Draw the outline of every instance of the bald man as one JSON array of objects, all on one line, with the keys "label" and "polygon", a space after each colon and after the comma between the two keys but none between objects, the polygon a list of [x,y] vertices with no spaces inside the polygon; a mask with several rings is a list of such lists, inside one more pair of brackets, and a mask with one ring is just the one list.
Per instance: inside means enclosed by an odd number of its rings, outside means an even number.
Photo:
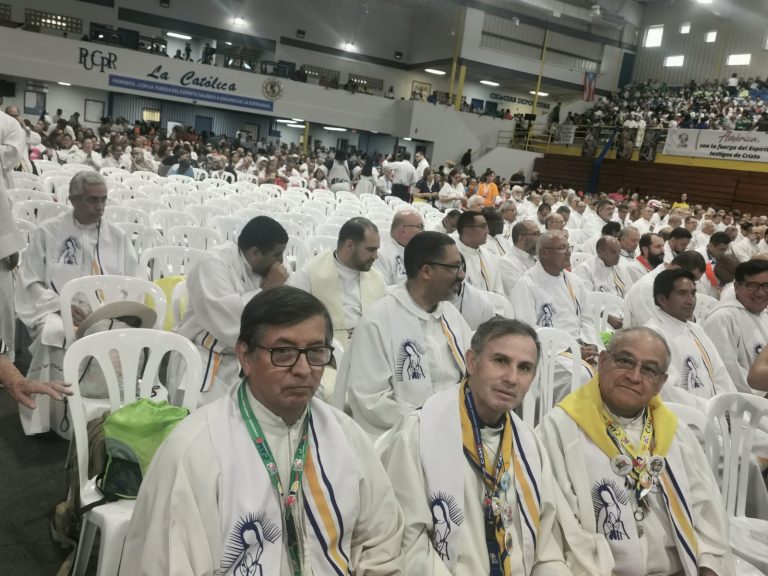
[{"label": "bald man", "polygon": [[398,284],[405,280],[406,276],[404,265],[404,251],[406,246],[415,235],[424,230],[424,224],[422,216],[418,211],[411,209],[397,211],[391,224],[389,238],[383,242],[379,251],[379,256],[374,265],[383,277],[386,287]]}]

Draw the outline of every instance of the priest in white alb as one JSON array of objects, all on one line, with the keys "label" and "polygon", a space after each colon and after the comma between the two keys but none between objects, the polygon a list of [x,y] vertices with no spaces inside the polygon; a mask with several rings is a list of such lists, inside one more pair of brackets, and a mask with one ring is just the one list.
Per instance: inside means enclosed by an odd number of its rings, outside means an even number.
[{"label": "priest in white alb", "polygon": [[535,222],[528,220],[522,220],[511,227],[510,249],[505,257],[498,259],[498,266],[505,294],[509,296],[515,283],[524,274],[536,264],[536,254],[537,242],[541,233]]},{"label": "priest in white alb", "polygon": [[[32,234],[15,282],[16,312],[29,331],[33,341],[30,347],[32,358],[26,377],[31,380],[49,381],[62,379],[65,344],[64,327],[60,311],[60,291],[69,280],[93,275],[114,275],[135,276],[138,266],[137,257],[129,237],[116,225],[102,219],[107,199],[107,184],[98,172],[83,171],[76,174],[69,183],[69,199],[73,207],[72,211],[42,222]],[[64,403],[42,397],[33,411],[25,407],[20,408],[22,423],[26,434],[37,434],[53,428],[59,433],[68,434],[69,428]],[[77,298],[71,307],[74,324],[79,325],[91,311],[82,298]]]},{"label": "priest in white alb", "polygon": [[623,298],[630,288],[632,283],[621,261],[621,248],[619,240],[611,236],[601,236],[596,243],[596,255],[588,259],[574,268],[573,273],[584,281],[588,291],[609,293]]},{"label": "priest in white alb", "polygon": [[482,213],[473,211],[465,211],[459,218],[457,225],[458,239],[457,246],[466,263],[466,281],[481,290],[503,294],[503,287],[497,264],[497,256],[485,246],[488,240],[488,225]]},{"label": "priest in white alb", "polygon": [[648,575],[671,576],[733,576],[735,571],[729,544],[729,525],[716,480],[696,437],[664,404],[659,393],[666,379],[670,352],[663,338],[649,328],[633,328],[615,332],[608,350],[600,353],[598,374],[591,382],[570,395],[545,416],[537,431],[547,450],[554,474],[572,514],[591,537],[591,545],[580,552],[606,560],[599,573],[620,576]]},{"label": "priest in white alb", "polygon": [[386,285],[390,286],[401,283],[406,277],[404,262],[404,252],[405,248],[413,236],[424,230],[424,223],[421,214],[416,210],[408,208],[396,212],[391,224],[389,237],[383,240],[375,266],[382,276]]},{"label": "priest in white alb", "polygon": [[464,266],[458,249],[451,237],[435,232],[422,232],[412,238],[404,251],[407,282],[390,289],[359,321],[343,359],[336,383],[334,406],[344,405],[344,391],[355,420],[374,438],[389,430],[404,416],[420,406],[436,392],[457,385],[465,371],[464,353],[471,338],[470,328],[457,309],[450,302],[464,278]]},{"label": "priest in white alb", "polygon": [[227,394],[183,420],[160,447],[142,483],[125,542],[120,569],[120,576],[242,575],[283,576],[333,574],[404,575],[404,566],[400,551],[404,520],[390,483],[366,434],[346,415],[314,397],[325,365],[331,361],[332,324],[327,311],[318,299],[304,291],[284,286],[260,292],[244,307],[236,350],[245,377],[232,383]]},{"label": "priest in white alb", "polygon": [[398,425],[379,440],[377,447],[405,516],[405,528],[402,549],[408,573],[423,576],[529,575],[534,574],[569,575],[573,572],[565,564],[562,549],[562,533],[556,511],[562,498],[549,466],[547,455],[533,431],[513,411],[520,406],[534,379],[540,348],[535,331],[528,325],[517,320],[497,318],[484,323],[473,336],[470,349],[466,350],[467,376],[460,384],[436,394],[426,402],[421,410],[410,412]]}]

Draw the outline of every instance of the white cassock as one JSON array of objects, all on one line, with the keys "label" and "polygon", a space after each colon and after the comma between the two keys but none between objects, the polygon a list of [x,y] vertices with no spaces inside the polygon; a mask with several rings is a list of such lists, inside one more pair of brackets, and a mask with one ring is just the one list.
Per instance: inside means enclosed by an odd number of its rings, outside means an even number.
[{"label": "white cassock", "polygon": [[374,265],[381,274],[387,287],[403,282],[406,278],[406,274],[404,264],[404,251],[405,247],[401,245],[395,240],[391,238],[383,241]]},{"label": "white cassock", "polygon": [[633,285],[639,281],[644,276],[653,269],[642,256],[637,256],[631,260],[625,261],[625,270],[629,279]]},{"label": "white cassock", "polygon": [[624,328],[642,326],[651,319],[657,308],[653,299],[653,284],[657,275],[667,268],[663,265],[659,265],[636,281],[625,296],[623,310]]},{"label": "white cassock", "polygon": [[703,322],[703,328],[714,344],[719,353],[732,380],[739,392],[751,393],[752,391],[747,382],[747,375],[752,364],[768,342],[768,310],[758,314],[751,313],[736,299],[722,301],[712,310]]},{"label": "white cassock", "polygon": [[[184,386],[197,386],[201,391],[199,403],[205,404],[227,394],[238,378],[241,368],[235,352],[235,347],[240,331],[240,319],[245,306],[261,289],[263,278],[254,272],[234,242],[227,242],[208,250],[208,256],[191,269],[187,277],[188,305],[183,318],[176,332],[190,339],[197,347],[201,357],[203,368],[203,378],[201,382],[183,382]],[[171,357],[169,371],[173,376],[170,381],[182,382],[183,365],[179,359]]]},{"label": "white cassock", "polygon": [[666,227],[668,220],[668,215],[662,218],[657,214],[659,213],[654,213],[651,218],[650,223],[651,221],[651,226],[650,231],[654,232],[663,228]]},{"label": "white cassock", "polygon": [[[666,456],[667,468],[662,476],[669,476],[669,470],[673,469],[679,494],[683,497],[688,509],[697,553],[694,559],[686,553],[678,527],[680,521],[666,504],[665,495],[661,489],[648,495],[649,508],[642,521],[642,535],[633,516],[636,500],[633,492],[625,489],[624,479],[611,470],[609,458],[587,435],[571,416],[557,406],[545,416],[537,431],[550,458],[553,474],[560,486],[570,512],[581,525],[590,541],[581,549],[581,553],[603,560],[599,574],[614,574],[623,576],[633,574],[680,575],[698,575],[697,566],[711,568],[720,576],[732,576],[735,572],[728,542],[728,520],[719,497],[719,490],[703,451],[694,435],[687,426],[677,423],[669,451]],[[637,445],[643,426],[643,418],[627,419],[616,417],[633,443]],[[673,493],[674,489],[669,481],[661,479],[664,492]],[[564,511],[559,517],[563,518],[569,514]]]},{"label": "white cassock", "polygon": [[584,215],[580,213],[573,209],[571,211],[568,221],[568,227],[571,229],[583,229],[584,219]]},{"label": "white cassock", "polygon": [[623,298],[631,287],[632,283],[627,274],[621,261],[616,266],[608,267],[605,264],[597,255],[574,267],[573,273],[584,281],[588,291],[603,292],[615,295]]},{"label": "white cassock", "polygon": [[502,233],[495,236],[488,234],[486,243],[483,247],[495,257],[497,262],[499,259],[504,257],[509,252],[511,244],[509,242]]},{"label": "white cassock", "polygon": [[679,253],[675,253],[671,248],[668,242],[664,246],[664,263],[667,264],[671,263],[672,261]]},{"label": "white cassock", "polygon": [[459,239],[456,244],[466,263],[465,281],[479,289],[500,294],[503,294],[503,287],[501,278],[497,264],[497,257],[483,245],[478,248],[473,248],[466,245]]},{"label": "white cassock", "polygon": [[750,260],[754,255],[758,253],[758,244],[752,243],[748,237],[745,237],[741,239],[731,243],[730,248],[731,252],[738,258],[740,262],[744,262]]},{"label": "white cassock", "polygon": [[588,320],[585,308],[586,302],[586,292],[583,282],[568,271],[564,271],[555,276],[548,274],[538,262],[520,278],[514,286],[510,295],[515,310],[516,318],[536,327],[553,327],[568,332],[572,337],[585,343],[597,344],[598,336],[595,328]]},{"label": "white cassock", "polygon": [[650,220],[647,220],[641,217],[631,223],[632,226],[636,228],[639,232],[641,236],[646,233],[651,232],[652,224]]},{"label": "white cassock", "polygon": [[[421,410],[410,413],[376,445],[405,515],[405,529],[402,547],[408,574],[423,576],[472,576],[490,573],[483,507],[484,487],[479,475],[463,453],[462,424],[459,408],[461,387],[454,387],[431,397]],[[515,415],[511,414],[515,442],[509,461],[526,462],[530,467],[510,470],[509,489],[499,491],[512,511],[504,514],[505,524],[512,539],[511,560],[512,574],[571,574],[564,561],[561,548],[561,532],[556,516],[558,489],[550,469],[546,453],[532,430]],[[513,433],[502,425],[479,430],[488,455],[498,453],[503,435]],[[536,496],[525,501],[525,493]]]},{"label": "white cassock", "polygon": [[[159,448],[143,481],[126,538],[120,570],[120,576],[145,576],[158,575],[291,576],[293,572],[284,534],[284,502],[280,502],[247,429],[233,392],[186,418]],[[294,510],[304,574],[326,575],[351,573],[376,575],[405,574],[399,553],[404,523],[402,513],[381,464],[364,432],[349,417],[318,400],[312,399],[308,452]],[[294,452],[302,434],[304,416],[290,426],[247,393],[247,399],[265,435],[287,493]]]},{"label": "white cassock", "polygon": [[522,276],[531,268],[536,264],[536,257],[520,249],[513,245],[511,245],[509,252],[505,257],[498,260],[498,269],[500,274],[505,295],[510,296],[514,285],[518,280]]},{"label": "white cassock", "polygon": [[373,437],[378,437],[397,423],[402,416],[419,407],[434,393],[457,384],[462,377],[465,369],[463,354],[470,346],[471,330],[457,309],[448,302],[440,302],[432,312],[425,311],[412,299],[404,283],[394,287],[362,317],[355,330],[337,378],[337,391],[346,389],[348,402],[355,420]]},{"label": "white cassock", "polygon": [[5,189],[13,187],[9,177],[11,173],[26,154],[26,135],[17,121],[0,111],[0,337],[8,346],[8,359],[14,360],[14,343],[15,327],[13,275],[7,264],[6,258],[24,249],[25,241],[14,221],[10,200]]},{"label": "white cassock", "polygon": [[[27,327],[33,340],[30,349],[32,357],[27,377],[32,380],[46,381],[63,379],[63,362],[65,346],[64,329],[60,312],[60,291],[69,280],[93,275],[114,275],[135,276],[138,266],[137,257],[129,237],[116,225],[106,221],[84,226],[77,222],[71,212],[45,221],[30,235],[30,243],[16,277],[16,310],[20,319]],[[63,416],[64,403],[42,395],[37,398],[35,411],[20,407],[25,434],[35,434],[50,430],[50,418],[59,421],[58,412]],[[85,303],[79,299],[72,303],[83,307]],[[86,395],[96,391],[86,390]]]},{"label": "white cassock", "polygon": [[[494,302],[492,298],[493,294],[479,289],[464,281],[461,285],[461,289],[450,302],[460,312],[472,331],[476,330],[482,323],[495,317]],[[513,312],[511,305],[507,302],[510,311]],[[513,317],[508,314],[503,314],[508,317]]]},{"label": "white cassock", "polygon": [[[672,355],[668,372],[668,378],[661,392],[662,397],[667,401],[692,403],[706,411],[706,401],[718,394],[737,391],[714,344],[701,326],[690,321],[682,322],[657,308],[655,315],[644,325],[662,335],[670,348]],[[686,395],[680,395],[679,390],[685,391]],[[692,401],[691,395],[697,398]]]},{"label": "white cassock", "polygon": [[511,222],[504,220],[503,226],[503,230],[501,235],[503,239],[507,241],[508,246],[511,248],[512,244],[512,229],[517,222],[516,220]]}]

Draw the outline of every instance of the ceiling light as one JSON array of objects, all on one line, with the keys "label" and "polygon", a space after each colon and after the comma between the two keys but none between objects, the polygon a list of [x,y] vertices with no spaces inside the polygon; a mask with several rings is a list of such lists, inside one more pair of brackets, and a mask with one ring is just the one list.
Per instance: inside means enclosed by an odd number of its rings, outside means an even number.
[{"label": "ceiling light", "polygon": [[185,40],[191,40],[192,38],[191,36],[173,32],[166,32],[166,35],[170,37]]},{"label": "ceiling light", "polygon": [[378,131],[371,130],[370,133],[373,134],[378,134]]},{"label": "ceiling light", "polygon": [[346,129],[337,127],[324,126],[324,129],[330,131],[342,132],[346,132]]},{"label": "ceiling light", "polygon": [[403,137],[402,140],[406,141],[410,141],[413,139],[409,137]]},{"label": "ceiling light", "polygon": [[291,123],[286,125],[289,127],[294,128],[304,129],[306,125],[294,123]]},{"label": "ceiling light", "polygon": [[63,82],[57,82],[59,85],[64,86],[71,86],[71,83]]},{"label": "ceiling light", "polygon": [[480,83],[485,85],[494,87],[498,87],[500,84],[496,82],[485,80],[481,80]]},{"label": "ceiling light", "polygon": [[232,46],[232,42],[226,41],[225,40],[225,44],[228,46]]},{"label": "ceiling light", "polygon": [[304,120],[303,119],[295,118],[290,119],[294,122],[299,123],[304,122]]},{"label": "ceiling light", "polygon": [[702,4],[710,4],[714,1],[712,0],[697,0],[697,3]]},{"label": "ceiling light", "polygon": [[[545,97],[549,96],[549,93],[543,92],[538,92],[538,96]],[[537,92],[535,91],[529,91],[529,94],[533,95],[537,95]]]},{"label": "ceiling light", "polygon": [[237,17],[235,18],[234,19],[234,24],[238,26],[241,26],[245,24],[245,22],[242,18],[238,17]]},{"label": "ceiling light", "polygon": [[98,34],[98,38],[101,39],[105,38],[104,37],[104,34],[100,34],[102,33]]},{"label": "ceiling light", "polygon": [[279,123],[289,124],[294,122],[293,120],[285,119],[277,119],[276,122]]},{"label": "ceiling light", "polygon": [[425,72],[432,74],[441,76],[446,74],[446,72],[440,70],[428,68],[424,70],[426,71]]},{"label": "ceiling light", "polygon": [[346,51],[350,51],[352,52],[356,51],[355,43],[353,42],[348,42],[344,44],[344,48]]}]

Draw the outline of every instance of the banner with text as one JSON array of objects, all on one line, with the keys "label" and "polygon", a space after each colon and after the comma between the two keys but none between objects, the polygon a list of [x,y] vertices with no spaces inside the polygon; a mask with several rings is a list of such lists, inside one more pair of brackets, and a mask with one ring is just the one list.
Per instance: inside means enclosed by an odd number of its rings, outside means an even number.
[{"label": "banner with text", "polygon": [[768,161],[768,133],[757,132],[681,129],[669,129],[664,148],[664,154],[673,155],[747,161],[764,162]]}]

